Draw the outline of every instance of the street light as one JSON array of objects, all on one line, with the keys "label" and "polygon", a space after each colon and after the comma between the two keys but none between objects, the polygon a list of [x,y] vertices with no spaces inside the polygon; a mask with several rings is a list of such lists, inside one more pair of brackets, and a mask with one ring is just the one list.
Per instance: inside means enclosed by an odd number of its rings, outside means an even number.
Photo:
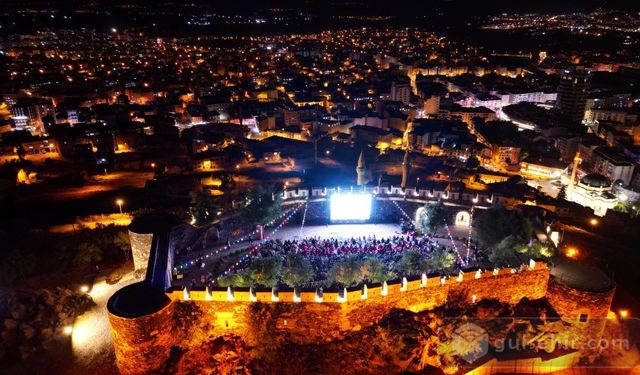
[{"label": "street light", "polygon": [[119,209],[121,214],[123,213],[122,206],[124,202],[123,199],[118,199],[117,198],[116,203],[119,207]]},{"label": "street light", "polygon": [[623,310],[619,310],[619,314],[620,318],[625,319],[629,317],[629,311],[625,309],[621,309]]},{"label": "street light", "polygon": [[591,218],[589,222],[592,227],[593,228],[599,224],[599,223],[598,219],[595,218]]},{"label": "street light", "polygon": [[69,325],[68,325],[63,328],[63,333],[68,336],[72,334],[73,330],[73,326]]},{"label": "street light", "polygon": [[578,256],[579,252],[575,247],[569,247],[566,252],[566,256],[570,258],[575,258]]}]

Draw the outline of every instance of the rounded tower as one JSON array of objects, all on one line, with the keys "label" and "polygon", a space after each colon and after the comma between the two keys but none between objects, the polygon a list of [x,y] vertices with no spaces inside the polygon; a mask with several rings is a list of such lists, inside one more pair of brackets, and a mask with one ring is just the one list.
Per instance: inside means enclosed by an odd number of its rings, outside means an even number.
[{"label": "rounded tower", "polygon": [[561,320],[571,325],[563,333],[557,337],[557,343],[570,348],[580,349],[582,357],[591,363],[598,355],[598,347],[593,345],[602,338],[615,290],[615,283],[599,269],[591,265],[581,263],[576,261],[557,260],[552,268],[548,286],[546,298],[558,314]]}]

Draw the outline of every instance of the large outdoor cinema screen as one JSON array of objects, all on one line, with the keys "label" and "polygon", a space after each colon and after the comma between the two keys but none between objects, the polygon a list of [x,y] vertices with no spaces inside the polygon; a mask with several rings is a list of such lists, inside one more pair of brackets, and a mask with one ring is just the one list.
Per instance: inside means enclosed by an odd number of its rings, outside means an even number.
[{"label": "large outdoor cinema screen", "polygon": [[337,193],[330,196],[330,217],[331,221],[364,221],[369,220],[371,214],[372,198],[371,194],[363,194],[351,193],[341,194]]}]

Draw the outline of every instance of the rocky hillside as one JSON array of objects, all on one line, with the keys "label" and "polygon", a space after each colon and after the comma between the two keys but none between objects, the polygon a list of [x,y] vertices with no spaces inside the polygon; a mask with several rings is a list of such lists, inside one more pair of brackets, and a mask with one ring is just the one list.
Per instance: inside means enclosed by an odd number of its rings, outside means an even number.
[{"label": "rocky hillside", "polygon": [[[469,367],[471,362],[479,363],[487,352],[483,345],[486,341],[491,346],[513,337],[541,350],[553,351],[555,344],[547,342],[566,328],[545,300],[523,300],[514,306],[489,300],[480,302],[468,308],[461,308],[448,305],[435,310],[416,313],[405,310],[394,310],[377,325],[348,333],[338,339],[330,339],[326,342],[309,345],[299,345],[288,340],[286,333],[271,331],[260,338],[259,345],[251,346],[239,336],[231,335],[201,339],[203,335],[197,335],[199,342],[185,342],[182,348],[175,347],[164,369],[169,373],[265,374],[298,374],[302,373],[329,374],[459,373]],[[468,337],[469,333],[480,333],[477,337]],[[483,342],[480,336],[489,338]],[[191,315],[198,313],[190,310]]]},{"label": "rocky hillside", "polygon": [[62,332],[65,326],[72,325],[75,318],[93,305],[91,298],[83,293],[77,293],[67,289],[58,288],[54,289],[44,289],[36,291],[23,291],[0,289],[0,366],[10,364],[27,359],[32,355],[59,345],[64,342],[68,342],[68,337]]}]

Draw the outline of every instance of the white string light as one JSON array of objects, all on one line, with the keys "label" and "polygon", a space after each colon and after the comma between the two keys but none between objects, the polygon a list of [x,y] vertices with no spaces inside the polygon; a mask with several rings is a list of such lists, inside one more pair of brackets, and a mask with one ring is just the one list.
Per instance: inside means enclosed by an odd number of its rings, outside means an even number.
[{"label": "white string light", "polygon": [[[185,270],[190,266],[195,265],[198,261],[203,260],[218,254],[224,251],[230,249],[234,245],[239,244],[243,242],[251,236],[259,232],[261,229],[257,228],[249,233],[245,234],[245,235],[234,240],[228,244],[216,250],[213,250],[206,254],[200,255],[190,260],[185,261],[179,265],[174,267],[174,271]],[[301,204],[296,207],[290,209],[281,214],[269,222],[264,225],[263,228],[269,227],[279,220],[298,208]]]},{"label": "white string light", "polygon": [[260,245],[269,240],[283,227],[298,210],[305,203],[301,203],[288,212],[289,213],[283,221],[278,224],[270,234],[261,240],[258,244],[253,246],[249,252],[233,264],[229,266],[227,270],[220,275],[217,279],[232,272],[236,266],[240,265],[241,262],[251,257],[257,253],[260,247]]},{"label": "white string light", "polygon": [[475,206],[472,205],[470,214],[469,223],[468,237],[467,242],[466,261],[467,265],[469,262],[471,239],[472,230],[473,218],[474,210]]},{"label": "white string light", "polygon": [[405,217],[409,220],[413,220],[399,204],[394,200],[391,201],[394,203],[394,204],[400,211],[403,215]]},{"label": "white string light", "polygon": [[452,244],[452,246],[460,262],[460,264],[464,266],[465,264],[464,260],[462,258],[455,242],[451,234],[450,229],[447,223],[445,221],[444,225],[446,229],[447,233],[448,236]]},{"label": "white string light", "polygon": [[308,205],[306,201],[305,204],[304,202],[305,208],[303,214],[300,230],[299,235],[299,237],[302,237],[302,234],[306,218],[306,216]]}]

